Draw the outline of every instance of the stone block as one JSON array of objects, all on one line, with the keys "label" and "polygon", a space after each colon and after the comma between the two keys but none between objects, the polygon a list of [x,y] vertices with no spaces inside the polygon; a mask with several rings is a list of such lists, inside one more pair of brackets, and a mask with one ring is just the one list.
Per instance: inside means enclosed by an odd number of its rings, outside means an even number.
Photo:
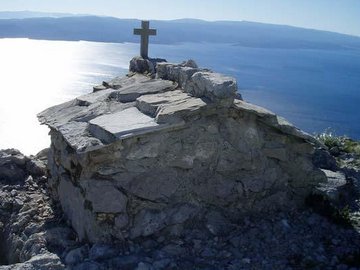
[{"label": "stone block", "polygon": [[150,74],[155,74],[156,72],[156,68],[155,68],[157,63],[166,62],[166,61],[167,60],[158,58],[159,59],[145,59],[141,57],[135,57],[130,61],[130,65],[129,70],[130,72]]},{"label": "stone block", "polygon": [[228,106],[232,105],[237,91],[237,84],[235,79],[231,77],[226,76],[216,73],[208,72],[204,72],[200,71],[193,74],[190,80],[186,85],[184,90],[188,93],[195,97],[205,97],[209,99],[214,102],[224,101],[221,103]]},{"label": "stone block", "polygon": [[127,205],[128,198],[120,191],[116,189],[114,185],[107,181],[102,181],[87,181],[82,184],[85,194],[85,199],[91,203],[92,211],[96,212],[105,213],[125,213]]}]

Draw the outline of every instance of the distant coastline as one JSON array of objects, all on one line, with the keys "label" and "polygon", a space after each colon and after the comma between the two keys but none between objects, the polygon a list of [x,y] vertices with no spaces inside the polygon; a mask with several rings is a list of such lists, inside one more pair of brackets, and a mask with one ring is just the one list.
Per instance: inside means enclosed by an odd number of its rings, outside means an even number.
[{"label": "distant coastline", "polygon": [[[217,21],[213,22],[190,19],[166,21],[151,20],[151,26],[158,29],[158,35],[151,42],[157,44],[172,44],[193,42],[220,43],[228,43],[243,47],[277,49],[307,49],[336,50],[353,49],[360,50],[360,37],[353,36],[331,32],[288,26],[242,21]],[[118,43],[131,42],[138,42],[138,37],[132,35],[132,29],[140,24],[139,20],[131,19],[122,19],[111,17],[87,16],[58,13],[41,15],[49,17],[42,17],[37,13],[20,13],[12,19],[10,14],[0,12],[0,38],[27,38],[44,40],[85,41]]]}]

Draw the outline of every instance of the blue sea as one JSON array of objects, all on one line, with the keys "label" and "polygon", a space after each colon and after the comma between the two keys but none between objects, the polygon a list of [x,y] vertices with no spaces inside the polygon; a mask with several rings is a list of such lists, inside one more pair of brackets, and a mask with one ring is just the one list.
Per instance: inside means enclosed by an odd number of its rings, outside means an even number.
[{"label": "blue sea", "polygon": [[[150,49],[150,57],[160,57],[172,62],[180,62],[187,59],[194,59],[200,66],[233,76],[237,79],[240,92],[245,100],[264,107],[286,118],[298,127],[312,134],[322,132],[329,128],[333,133],[360,139],[360,50],[323,50],[250,48],[237,46],[230,44],[188,44],[165,45],[151,44]],[[93,86],[113,77],[126,74],[129,60],[139,52],[139,45],[130,43],[120,44],[107,43],[55,41],[20,39],[0,39],[0,74],[1,78],[0,99],[0,149],[12,147],[17,148],[27,154],[33,154],[49,145],[48,129],[38,124],[35,114],[48,107],[71,99],[79,95],[91,92]]]}]

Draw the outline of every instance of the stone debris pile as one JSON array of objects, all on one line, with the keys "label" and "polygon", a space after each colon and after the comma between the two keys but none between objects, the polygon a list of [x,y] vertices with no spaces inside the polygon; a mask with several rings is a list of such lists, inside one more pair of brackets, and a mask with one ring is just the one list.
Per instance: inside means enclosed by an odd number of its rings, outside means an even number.
[{"label": "stone debris pile", "polygon": [[319,144],[314,138],[296,128],[280,117],[262,108],[243,101],[238,93],[235,79],[198,67],[193,60],[178,64],[134,58],[131,62],[129,75],[119,77],[94,88],[94,92],[48,109],[38,115],[40,121],[50,127],[51,145],[49,157],[50,185],[53,195],[60,203],[67,217],[81,240],[88,240],[93,243],[132,240],[153,235],[165,235],[173,230],[185,230],[194,226],[206,226],[206,222],[213,211],[220,211],[224,217],[235,224],[242,214],[288,210],[303,205],[304,199],[317,184],[326,180],[325,174],[313,165],[312,158],[315,146]]},{"label": "stone debris pile", "polygon": [[57,254],[72,246],[75,241],[70,241],[74,234],[71,228],[67,227],[64,223],[60,222],[56,209],[52,207],[51,200],[47,193],[46,188],[47,177],[46,172],[46,151],[41,152],[36,156],[29,157],[25,156],[17,150],[13,149],[0,150],[0,152],[0,270],[15,270],[19,269],[38,270],[59,270],[65,268]]}]

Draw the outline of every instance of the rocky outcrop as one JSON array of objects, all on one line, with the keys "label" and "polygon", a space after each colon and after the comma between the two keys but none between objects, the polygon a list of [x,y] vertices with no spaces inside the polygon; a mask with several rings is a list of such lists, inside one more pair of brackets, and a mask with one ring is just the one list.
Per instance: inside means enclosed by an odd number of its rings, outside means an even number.
[{"label": "rocky outcrop", "polygon": [[0,264],[8,264],[8,266],[0,266],[2,270],[13,269],[49,269],[56,270],[65,268],[56,252],[64,251],[71,243],[69,236],[74,234],[71,229],[56,222],[56,212],[46,191],[46,184],[47,180],[46,169],[46,163],[44,163],[44,151],[35,157],[29,157],[25,156],[17,150],[14,149],[0,150]]},{"label": "rocky outcrop", "polygon": [[[51,175],[50,185],[54,197],[59,200],[66,215],[80,238],[92,242],[104,242],[121,241],[168,233],[175,228],[181,231],[195,224],[206,224],[216,210],[233,220],[245,213],[267,213],[282,209],[289,210],[303,205],[304,199],[318,183],[326,180],[325,174],[313,165],[312,158],[317,140],[299,130],[280,117],[262,108],[243,101],[237,93],[237,83],[233,78],[198,68],[191,60],[182,64],[157,63],[155,78],[147,76],[152,70],[141,73],[131,73],[127,76],[103,84],[101,90],[80,97],[72,101],[50,108],[39,114],[40,121],[51,128],[51,147],[49,157],[49,167]],[[141,65],[135,58],[132,65]]]},{"label": "rocky outcrop", "polygon": [[[197,211],[184,205],[179,208],[179,212],[165,211],[142,212],[147,223],[139,227],[137,232],[148,236],[108,244],[98,243],[92,244],[81,241],[67,225],[62,222],[63,213],[53,204],[48,193],[46,174],[37,175],[22,167],[25,178],[16,182],[9,179],[0,179],[0,248],[0,270],[74,269],[78,270],[97,269],[103,270],[112,269],[151,269],[155,270],[168,269],[284,269],[313,267],[334,269],[359,268],[358,249],[360,243],[358,214],[359,204],[358,195],[354,197],[354,207],[348,215],[324,217],[315,213],[310,209],[292,212],[277,212],[270,215],[240,216],[230,216],[225,211],[213,209],[204,216],[201,223],[193,222],[192,226],[183,227],[181,223],[186,217],[186,213]],[[46,150],[35,157],[26,157],[18,151],[13,149],[0,151],[0,162],[8,166],[15,166],[21,159],[39,164],[39,169],[46,166]],[[337,198],[343,195],[343,182],[359,184],[360,178],[352,180],[340,172],[325,171],[331,179],[328,184],[338,183],[342,185],[331,185],[331,189],[321,189],[324,195],[328,194],[329,199]],[[162,227],[168,233],[150,233],[158,227]],[[318,209],[327,206],[316,200],[313,205]],[[346,224],[334,225],[334,217],[337,223],[353,221],[352,227]],[[169,220],[170,216],[175,225],[168,226],[165,222]],[[351,198],[347,192],[346,198]],[[113,209],[119,206],[111,205]]]}]

